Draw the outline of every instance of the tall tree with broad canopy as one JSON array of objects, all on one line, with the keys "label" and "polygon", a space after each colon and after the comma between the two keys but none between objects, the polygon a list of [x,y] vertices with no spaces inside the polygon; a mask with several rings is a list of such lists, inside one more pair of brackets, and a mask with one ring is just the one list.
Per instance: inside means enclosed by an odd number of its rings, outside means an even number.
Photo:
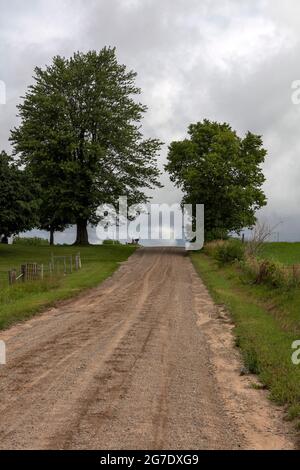
[{"label": "tall tree with broad canopy", "polygon": [[12,158],[4,151],[0,153],[0,236],[8,237],[14,234],[29,230],[38,224],[38,213],[40,201],[39,198],[39,188],[32,176],[28,171],[19,169]]},{"label": "tall tree with broad canopy", "polygon": [[98,222],[97,208],[104,203],[115,204],[119,196],[127,196],[129,204],[146,202],[145,189],[159,186],[158,180],[159,172],[156,165],[156,156],[162,144],[156,139],[143,139],[141,131],[141,120],[147,108],[135,99],[141,90],[135,85],[136,73],[128,70],[117,61],[115,49],[105,47],[100,52],[76,53],[69,59],[58,56],[54,58],[52,64],[44,69],[35,68],[34,84],[30,86],[19,109],[21,121],[21,126],[12,130],[11,137],[15,152],[41,182],[46,192],[56,195],[55,209],[48,203],[49,219],[60,223],[75,223],[77,227],[76,244],[88,244],[87,223],[94,225]]},{"label": "tall tree with broad canopy", "polygon": [[195,124],[191,124],[188,129],[189,138],[171,143],[168,154],[168,161],[165,168],[169,173],[172,181],[184,192],[183,203],[205,204],[205,235],[207,240],[222,237],[232,231],[239,232],[246,227],[252,227],[256,220],[255,214],[257,210],[266,204],[266,198],[262,190],[262,185],[265,180],[261,167],[267,153],[263,146],[262,138],[249,132],[241,139],[228,123],[221,123],[206,120]]}]

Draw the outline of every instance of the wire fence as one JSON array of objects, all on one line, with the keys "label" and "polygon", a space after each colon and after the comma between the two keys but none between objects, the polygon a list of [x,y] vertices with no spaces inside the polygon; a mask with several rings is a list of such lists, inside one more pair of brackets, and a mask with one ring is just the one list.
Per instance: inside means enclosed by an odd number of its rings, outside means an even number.
[{"label": "wire fence", "polygon": [[32,263],[26,263],[22,264],[17,268],[12,269],[8,271],[0,270],[0,285],[4,286],[8,285],[12,286],[18,283],[23,283],[33,281],[42,280],[48,277],[49,278],[56,276],[71,274],[75,271],[81,270],[82,265],[80,252],[76,255],[62,256],[55,256],[52,253],[50,261],[46,264]]}]

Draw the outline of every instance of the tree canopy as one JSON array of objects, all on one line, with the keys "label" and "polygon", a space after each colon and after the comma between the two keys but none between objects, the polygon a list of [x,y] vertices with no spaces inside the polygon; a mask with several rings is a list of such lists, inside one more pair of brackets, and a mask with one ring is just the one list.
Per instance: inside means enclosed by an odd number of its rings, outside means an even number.
[{"label": "tree canopy", "polygon": [[205,204],[205,230],[206,238],[217,238],[232,231],[240,232],[244,227],[252,227],[256,220],[255,214],[257,210],[266,204],[266,198],[262,190],[262,185],[265,180],[261,167],[267,153],[263,146],[262,138],[249,132],[241,139],[228,123],[221,123],[205,120],[195,124],[191,124],[188,129],[188,138],[181,141],[173,142],[169,145],[168,161],[165,167],[174,183],[181,188],[184,194],[182,203]]},{"label": "tree canopy", "polygon": [[12,158],[4,150],[0,155],[0,236],[8,237],[12,235],[32,228],[38,224],[38,211],[40,202],[39,197],[39,188],[32,176],[28,171],[19,169]]},{"label": "tree canopy", "polygon": [[156,165],[156,156],[162,144],[156,139],[144,139],[141,130],[141,120],[147,108],[137,101],[140,90],[135,84],[136,72],[126,70],[125,66],[118,63],[114,48],[103,48],[100,52],[76,53],[69,59],[58,56],[54,58],[52,64],[43,69],[35,68],[34,84],[30,86],[19,108],[21,123],[18,128],[13,129],[11,136],[15,154],[30,170],[40,183],[44,192],[42,208],[42,225],[56,229],[62,228],[67,224],[77,224],[77,243],[88,243],[87,223],[95,224],[98,222],[97,209],[103,203],[115,204],[119,196],[127,196],[130,204],[146,202],[145,190],[159,185],[158,180],[159,172]]}]

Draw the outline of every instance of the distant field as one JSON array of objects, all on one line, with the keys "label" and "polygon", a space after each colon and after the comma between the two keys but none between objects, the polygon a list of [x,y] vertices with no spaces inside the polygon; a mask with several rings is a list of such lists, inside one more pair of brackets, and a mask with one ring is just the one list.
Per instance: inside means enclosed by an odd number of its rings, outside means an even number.
[{"label": "distant field", "polygon": [[[124,261],[135,251],[135,247],[118,245],[78,247],[68,246],[55,247],[45,246],[37,246],[0,245],[0,329],[8,326],[15,321],[24,319],[52,304],[57,300],[64,299],[75,295],[84,289],[95,286],[113,273],[117,268],[120,262]],[[8,287],[8,270],[17,268],[22,264],[34,262],[41,263],[48,267],[52,252],[56,256],[68,256],[75,255],[79,250],[81,254],[82,267],[80,271],[64,276],[62,266],[60,272],[55,274],[52,279],[22,283]]]},{"label": "distant field", "polygon": [[262,252],[262,256],[269,259],[275,260],[287,265],[300,264],[300,242],[294,243],[287,243],[281,242],[283,243],[265,243]]}]

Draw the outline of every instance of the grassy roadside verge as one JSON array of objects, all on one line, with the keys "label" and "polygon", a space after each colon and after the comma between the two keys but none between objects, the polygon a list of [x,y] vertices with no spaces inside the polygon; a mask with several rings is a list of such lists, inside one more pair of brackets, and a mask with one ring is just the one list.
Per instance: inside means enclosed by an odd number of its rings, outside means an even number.
[{"label": "grassy roadside verge", "polygon": [[[65,276],[61,275],[42,281],[37,281],[20,284],[11,287],[7,286],[7,278],[3,279],[0,286],[0,329],[6,328],[16,321],[24,320],[50,306],[57,301],[69,298],[76,295],[83,290],[97,285],[112,274],[118,267],[120,263],[124,261],[136,250],[133,246],[109,245],[107,246],[90,246],[80,248],[82,263],[82,270]],[[67,256],[74,255],[79,252],[79,247],[64,246],[56,247],[40,246],[36,247],[3,245],[0,248],[0,268],[3,273],[26,262],[48,263],[53,252],[55,256]]]},{"label": "grassy roadside verge", "polygon": [[296,419],[297,427],[300,428],[300,366],[293,365],[291,358],[293,351],[291,347],[293,341],[300,339],[300,294],[299,289],[289,292],[278,289],[271,289],[265,286],[258,286],[250,285],[241,274],[238,267],[233,265],[219,268],[215,261],[202,253],[193,253],[191,257],[195,267],[209,290],[216,303],[224,305],[230,313],[235,324],[236,345],[240,347],[245,363],[249,371],[258,375],[262,384],[270,390],[270,398],[280,405],[285,405],[287,409],[287,418]]}]

